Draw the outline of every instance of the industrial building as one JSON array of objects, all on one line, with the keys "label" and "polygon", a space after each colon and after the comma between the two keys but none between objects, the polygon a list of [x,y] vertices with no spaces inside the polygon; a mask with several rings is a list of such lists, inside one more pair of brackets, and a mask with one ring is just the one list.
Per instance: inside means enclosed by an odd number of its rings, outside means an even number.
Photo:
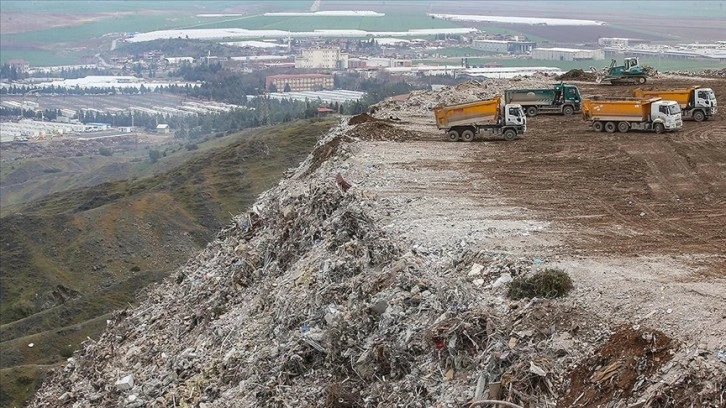
[{"label": "industrial building", "polygon": [[302,55],[295,58],[295,68],[302,69],[348,69],[348,53],[342,53],[339,48],[314,48],[302,50]]},{"label": "industrial building", "polygon": [[631,38],[605,37],[598,39],[598,45],[606,47],[626,47],[635,45],[648,43],[649,41],[647,40]]},{"label": "industrial building", "polygon": [[525,54],[530,53],[535,47],[535,42],[521,41],[476,39],[472,43],[472,48],[485,51],[500,53]]},{"label": "industrial building", "polygon": [[644,45],[624,47],[605,47],[604,54],[609,58],[619,58],[622,56],[647,58],[668,59],[707,60],[723,62],[726,61],[726,43],[718,41],[714,43],[688,44],[681,44],[677,46],[652,46]]},{"label": "industrial building", "polygon": [[280,92],[290,92],[309,91],[328,90],[334,88],[334,79],[332,75],[320,74],[289,74],[285,75],[272,75],[266,77],[266,88],[269,92],[273,88]]},{"label": "industrial building", "polygon": [[565,48],[534,48],[531,55],[533,59],[560,61],[598,60],[602,60],[605,58],[603,50],[589,50]]}]

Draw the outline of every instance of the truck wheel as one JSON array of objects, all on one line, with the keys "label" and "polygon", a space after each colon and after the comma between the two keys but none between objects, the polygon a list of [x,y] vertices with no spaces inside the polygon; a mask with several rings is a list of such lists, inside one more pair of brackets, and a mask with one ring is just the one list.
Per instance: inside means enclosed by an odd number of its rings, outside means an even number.
[{"label": "truck wheel", "polygon": [[530,117],[533,117],[537,115],[538,110],[536,107],[532,106],[526,108],[526,115]]},{"label": "truck wheel", "polygon": [[616,126],[614,122],[606,122],[605,125],[605,131],[609,133],[614,133],[616,129]]},{"label": "truck wheel", "polygon": [[620,122],[617,124],[617,128],[620,133],[626,133],[629,131],[630,127],[628,123],[623,121],[624,122]]},{"label": "truck wheel", "polygon": [[574,108],[571,106],[565,106],[564,108],[563,106],[562,112],[563,114],[568,116],[573,114],[574,112]]},{"label": "truck wheel", "polygon": [[459,135],[458,131],[454,130],[449,130],[446,135],[448,140],[454,142],[458,141],[459,139]]},{"label": "truck wheel", "polygon": [[646,83],[646,78],[644,77],[638,77],[637,81],[639,85],[640,83],[641,85]]},{"label": "truck wheel", "polygon": [[593,129],[597,132],[602,132],[604,127],[603,123],[599,121],[595,121],[592,125]]},{"label": "truck wheel", "polygon": [[701,122],[701,121],[705,120],[705,115],[702,111],[698,110],[696,111],[694,111],[692,115],[693,119],[697,122]]},{"label": "truck wheel", "polygon": [[504,131],[503,135],[505,140],[508,141],[512,141],[516,139],[517,134],[515,130],[513,129],[508,129]]},{"label": "truck wheel", "polygon": [[665,126],[661,123],[657,123],[654,125],[654,129],[657,134],[661,134],[665,132]]},{"label": "truck wheel", "polygon": [[469,129],[462,131],[461,136],[462,140],[466,142],[471,142],[474,138],[474,132],[471,130],[467,130]]}]

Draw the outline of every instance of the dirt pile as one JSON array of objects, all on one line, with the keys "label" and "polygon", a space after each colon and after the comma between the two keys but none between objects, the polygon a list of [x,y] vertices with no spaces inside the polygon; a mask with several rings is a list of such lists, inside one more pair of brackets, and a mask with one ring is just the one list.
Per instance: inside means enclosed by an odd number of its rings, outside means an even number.
[{"label": "dirt pile", "polygon": [[556,77],[557,80],[568,80],[589,81],[595,81],[596,77],[596,72],[588,72],[581,69],[573,69],[566,72],[566,73]]},{"label": "dirt pile", "polygon": [[[433,143],[415,129],[416,119],[431,115],[428,107],[443,101],[463,101],[503,90],[503,82],[470,82],[436,93],[416,92],[405,102],[379,104],[374,114],[343,122],[326,136],[299,167],[289,171],[278,186],[261,195],[251,210],[239,216],[171,279],[147,291],[139,308],[116,313],[99,341],[90,341],[53,375],[30,406],[72,406],[326,407],[465,406],[483,399],[503,400],[525,407],[586,406],[722,406],[726,390],[726,345],[684,341],[664,331],[655,311],[645,312],[649,299],[635,288],[638,283],[613,276],[608,291],[578,275],[573,293],[560,299],[526,298],[514,301],[508,297],[508,284],[557,264],[584,262],[582,257],[572,257],[573,242],[546,243],[551,226],[502,196],[507,176],[525,178],[517,169],[526,160],[515,157],[511,168],[506,159],[537,144]],[[542,194],[551,208],[560,198],[549,191]],[[505,170],[479,177],[487,164]],[[634,300],[625,307],[617,301],[633,296]],[[612,301],[607,309],[599,308],[601,299]],[[543,144],[547,150],[559,146],[550,140]],[[400,122],[368,119],[398,117]],[[575,214],[582,223],[594,218]],[[589,150],[598,142],[587,138]],[[572,186],[564,196],[578,192]],[[530,202],[538,192],[529,191]]]}]

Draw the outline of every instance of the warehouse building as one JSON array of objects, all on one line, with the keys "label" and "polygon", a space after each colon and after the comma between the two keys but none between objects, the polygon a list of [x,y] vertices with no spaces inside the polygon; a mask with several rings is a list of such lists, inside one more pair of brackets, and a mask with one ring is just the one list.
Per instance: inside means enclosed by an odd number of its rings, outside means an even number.
[{"label": "warehouse building", "polygon": [[535,46],[535,42],[519,41],[497,40],[475,39],[472,43],[472,48],[484,51],[500,53],[525,54],[531,52]]},{"label": "warehouse building", "polygon": [[601,50],[589,50],[565,48],[535,48],[531,54],[533,59],[560,61],[600,60],[604,60],[604,52]]},{"label": "warehouse building", "polygon": [[334,80],[332,75],[320,74],[291,74],[287,75],[274,75],[266,77],[266,90],[273,92],[289,92],[310,91],[329,90],[334,88]]}]

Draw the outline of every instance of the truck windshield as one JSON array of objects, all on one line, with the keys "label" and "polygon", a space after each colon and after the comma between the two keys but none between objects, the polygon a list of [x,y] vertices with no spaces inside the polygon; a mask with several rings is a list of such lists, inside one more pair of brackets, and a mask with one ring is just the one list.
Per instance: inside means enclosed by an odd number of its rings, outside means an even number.
[{"label": "truck windshield", "polygon": [[509,108],[509,114],[513,116],[514,116],[518,117],[522,115],[520,115],[521,109],[517,108]]},{"label": "truck windshield", "polygon": [[567,91],[567,99],[570,100],[579,100],[580,98],[580,96],[577,88],[569,88]]},{"label": "truck windshield", "polygon": [[698,94],[698,98],[703,99],[715,101],[716,100],[715,95],[715,93],[710,89],[709,88],[705,89],[699,90]]},{"label": "truck windshield", "polygon": [[672,115],[680,114],[681,112],[680,106],[677,104],[672,105],[668,106],[668,113]]}]

